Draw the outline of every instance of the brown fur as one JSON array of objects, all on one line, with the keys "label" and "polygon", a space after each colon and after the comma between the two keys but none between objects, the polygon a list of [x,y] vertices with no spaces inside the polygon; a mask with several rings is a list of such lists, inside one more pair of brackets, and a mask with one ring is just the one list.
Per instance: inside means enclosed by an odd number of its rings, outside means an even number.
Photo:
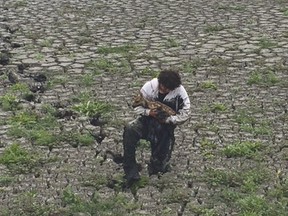
[{"label": "brown fur", "polygon": [[150,101],[144,98],[142,94],[140,93],[134,97],[134,102],[133,100],[132,107],[134,108],[138,106],[143,106],[144,108],[148,108],[152,110],[155,109],[160,111],[164,111],[168,116],[172,115],[176,115],[176,113],[173,109],[166,105],[160,102],[156,101]]}]

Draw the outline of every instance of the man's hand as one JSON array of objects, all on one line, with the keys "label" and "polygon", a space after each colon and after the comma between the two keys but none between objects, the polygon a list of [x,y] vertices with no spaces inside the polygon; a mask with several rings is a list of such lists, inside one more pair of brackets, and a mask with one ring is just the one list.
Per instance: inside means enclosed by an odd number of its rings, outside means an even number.
[{"label": "man's hand", "polygon": [[157,118],[158,113],[157,109],[151,109],[149,113],[149,116],[156,118]]},{"label": "man's hand", "polygon": [[160,110],[154,109],[152,110],[150,110],[149,115],[150,116],[157,119],[160,123],[165,123],[166,118],[168,117],[166,112]]}]

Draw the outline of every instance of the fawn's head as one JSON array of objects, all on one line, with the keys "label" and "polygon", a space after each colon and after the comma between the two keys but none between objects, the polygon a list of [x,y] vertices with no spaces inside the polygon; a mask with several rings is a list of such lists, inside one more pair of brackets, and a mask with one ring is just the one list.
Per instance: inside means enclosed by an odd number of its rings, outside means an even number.
[{"label": "fawn's head", "polygon": [[134,108],[138,106],[145,106],[145,100],[141,92],[138,93],[138,94],[133,97],[132,107]]}]

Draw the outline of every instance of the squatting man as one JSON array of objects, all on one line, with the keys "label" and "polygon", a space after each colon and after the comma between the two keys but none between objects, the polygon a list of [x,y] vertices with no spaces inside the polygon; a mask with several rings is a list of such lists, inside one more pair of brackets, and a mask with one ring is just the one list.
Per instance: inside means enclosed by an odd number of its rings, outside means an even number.
[{"label": "squatting man", "polygon": [[140,92],[146,100],[158,101],[172,108],[178,114],[165,117],[164,119],[158,120],[161,115],[158,110],[152,110],[145,108],[142,106],[135,107],[134,110],[137,115],[136,119],[130,122],[124,127],[123,140],[124,155],[123,166],[127,186],[131,186],[132,184],[140,179],[138,168],[135,157],[136,145],[140,139],[144,139],[150,142],[151,146],[151,156],[148,168],[149,175],[168,172],[170,168],[169,163],[175,140],[174,131],[176,126],[185,122],[189,118],[190,112],[190,101],[187,93],[181,82],[181,78],[178,72],[173,70],[163,70],[157,77],[145,83]]}]

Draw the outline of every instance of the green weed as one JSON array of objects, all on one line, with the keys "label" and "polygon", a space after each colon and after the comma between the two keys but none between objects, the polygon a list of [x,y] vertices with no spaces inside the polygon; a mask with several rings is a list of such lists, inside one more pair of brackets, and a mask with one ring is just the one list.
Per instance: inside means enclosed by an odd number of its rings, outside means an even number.
[{"label": "green weed", "polygon": [[224,59],[220,57],[217,57],[213,58],[208,61],[209,65],[214,66],[228,66],[230,64],[230,60]]},{"label": "green weed", "polygon": [[8,120],[12,127],[10,127],[7,134],[10,136],[19,138],[24,137],[33,143],[33,144],[45,146],[53,146],[57,141],[57,137],[53,131],[54,129],[59,127],[59,124],[54,117],[48,114],[42,117],[38,116],[34,113],[30,111],[22,111],[24,112],[19,112],[10,118]]},{"label": "green weed", "polygon": [[129,62],[123,59],[121,60],[113,61],[106,59],[103,58],[96,61],[95,60],[91,60],[91,61],[85,64],[85,67],[91,70],[96,75],[97,75],[102,71],[112,73],[117,73],[122,74],[130,71],[131,68]]},{"label": "green weed", "polygon": [[47,88],[51,89],[54,87],[52,86],[59,85],[65,86],[65,84],[69,81],[68,77],[64,75],[65,76],[60,75],[58,76],[54,76],[52,81],[51,79],[48,84],[46,85],[48,85]]},{"label": "green weed", "polygon": [[266,38],[261,38],[259,41],[258,45],[263,49],[267,49],[277,46],[277,43],[271,41],[270,39]]},{"label": "green weed", "polygon": [[244,110],[240,110],[234,117],[236,122],[241,125],[249,124],[250,125],[255,125],[257,122],[255,117],[253,117],[253,115]]},{"label": "green weed", "polygon": [[145,176],[141,176],[140,180],[136,182],[132,185],[130,189],[132,194],[135,196],[136,196],[137,192],[140,188],[143,188],[149,184],[149,177]]},{"label": "green weed", "polygon": [[89,44],[87,43],[92,43],[93,41],[93,39],[89,37],[83,36],[81,36],[77,38],[76,43],[80,45]]},{"label": "green weed", "polygon": [[168,191],[163,192],[164,194],[163,203],[167,204],[176,203],[186,203],[188,202],[190,198],[190,194],[189,191],[184,188],[175,188],[173,189]]},{"label": "green weed", "polygon": [[1,176],[0,177],[0,187],[6,187],[13,183],[15,180],[15,178],[11,176],[7,176],[3,175]]},{"label": "green weed", "polygon": [[36,60],[40,61],[44,60],[45,56],[44,54],[40,53],[36,53],[35,58]]},{"label": "green weed", "polygon": [[179,42],[176,42],[178,41],[174,38],[168,38],[166,44],[165,44],[167,48],[177,47],[180,46]]},{"label": "green weed", "polygon": [[237,142],[226,146],[223,150],[224,155],[225,155],[228,157],[244,157],[253,158],[257,152],[257,151],[261,150],[263,146],[261,143],[257,142],[251,142],[248,141],[244,142]]},{"label": "green weed", "polygon": [[82,185],[88,187],[93,187],[97,189],[98,190],[104,186],[106,186],[108,182],[108,181],[107,177],[103,174],[95,174],[88,176],[84,176],[84,179],[82,181]]},{"label": "green weed", "polygon": [[81,103],[72,107],[72,109],[78,112],[87,116],[91,117],[97,114],[107,114],[111,113],[114,109],[112,105],[108,103],[104,102],[95,102],[89,101],[85,103]]},{"label": "green weed", "polygon": [[280,12],[282,12],[284,16],[288,16],[288,8],[282,8],[281,7]]},{"label": "green weed", "polygon": [[42,146],[50,146],[54,144],[57,140],[57,136],[49,131],[44,129],[41,129],[37,130],[33,130],[29,131],[29,134],[27,134],[27,138],[29,138],[32,142],[34,144]]},{"label": "green weed", "polygon": [[38,117],[36,114],[30,111],[22,111],[17,113],[9,119],[9,123],[13,125],[22,126],[24,126],[26,128],[31,128],[36,124]]},{"label": "green weed", "polygon": [[237,172],[229,170],[229,171],[218,169],[217,169],[210,168],[206,170],[204,177],[206,182],[211,186],[216,186],[223,185],[231,187],[237,187],[241,186],[242,177]]},{"label": "green weed", "polygon": [[29,132],[30,131],[22,127],[20,127],[16,125],[15,125],[11,127],[10,127],[7,133],[8,136],[13,137],[19,138],[24,137],[28,137]]},{"label": "green weed", "polygon": [[0,107],[5,111],[13,111],[21,109],[20,102],[17,96],[13,94],[9,93],[4,94],[6,95],[0,96]]},{"label": "green weed", "polygon": [[50,116],[54,116],[56,112],[57,111],[55,107],[54,107],[50,104],[43,104],[41,107],[41,112],[42,112]]},{"label": "green weed", "polygon": [[26,7],[28,3],[26,0],[17,0],[16,2],[12,4],[12,7],[17,8],[22,7]]},{"label": "green weed", "polygon": [[200,205],[201,204],[197,205],[189,203],[188,203],[187,208],[191,214],[191,215],[212,216],[219,216],[219,213],[212,207],[208,205],[202,205],[204,204]]},{"label": "green weed", "polygon": [[73,103],[77,103],[84,104],[89,102],[87,101],[91,101],[95,99],[95,95],[94,95],[93,91],[82,91],[84,92],[80,92],[76,93],[73,97],[72,95],[72,101]]},{"label": "green weed", "polygon": [[270,135],[272,134],[272,130],[267,122],[261,122],[255,125],[245,124],[241,124],[240,127],[241,131],[248,132],[254,135],[254,136],[261,135]]},{"label": "green weed", "polygon": [[90,87],[93,86],[94,82],[94,76],[91,74],[85,74],[81,79],[81,85],[86,87]]},{"label": "green weed", "polygon": [[112,62],[112,61],[104,59],[99,59],[101,60],[97,61],[95,66],[99,69],[101,70],[108,71],[113,71],[115,70],[115,66]]},{"label": "green weed", "polygon": [[231,11],[245,11],[246,7],[242,5],[220,5],[216,8],[220,10]]},{"label": "green weed", "polygon": [[159,58],[157,56],[150,53],[146,53],[148,54],[137,55],[136,58],[139,59],[144,59],[148,61],[154,60],[155,61],[159,60]]},{"label": "green weed", "polygon": [[205,81],[200,84],[200,88],[204,89],[208,89],[217,90],[218,88],[216,84],[212,81],[208,80],[209,81]]},{"label": "green weed", "polygon": [[203,64],[203,60],[199,58],[197,59],[196,59],[189,61],[184,62],[182,67],[181,71],[183,71],[183,73],[188,73],[193,74],[195,75],[198,68]]},{"label": "green weed", "polygon": [[225,187],[220,193],[220,198],[224,200],[224,202],[231,205],[235,203],[235,201],[241,198],[242,197],[243,197],[242,193],[239,192],[235,190],[238,188]]},{"label": "green weed", "polygon": [[[26,33],[26,31],[22,33],[26,36],[24,37],[27,37],[29,39],[34,40],[34,41],[41,38],[41,34],[38,32],[36,32],[28,30]],[[26,49],[27,48],[29,49],[33,47],[33,48],[36,46],[32,45],[26,45]]]},{"label": "green weed", "polygon": [[126,44],[122,46],[110,47],[98,47],[97,52],[101,54],[120,53],[125,54],[129,52],[130,51],[134,51],[138,48],[134,45],[130,44]]},{"label": "green weed", "polygon": [[217,32],[224,30],[226,28],[222,25],[217,24],[215,25],[208,25],[204,28],[204,32],[206,33],[210,33]]},{"label": "green weed", "polygon": [[39,45],[42,47],[52,47],[53,41],[52,39],[45,39],[41,41]]},{"label": "green weed", "polygon": [[24,83],[14,83],[16,84],[12,85],[4,95],[0,97],[0,106],[4,111],[13,110],[21,109],[20,100],[22,99],[26,99],[31,93],[29,89],[28,84]]},{"label": "green weed", "polygon": [[205,159],[210,159],[214,157],[214,152],[217,147],[218,146],[214,143],[206,139],[202,139],[200,143],[200,147],[201,153]]},{"label": "green weed", "polygon": [[268,196],[270,197],[277,198],[275,199],[280,200],[284,198],[284,199],[286,198],[287,200],[288,196],[288,180],[287,175],[285,176],[280,178],[279,180],[280,180],[275,186],[272,190],[269,191]]},{"label": "green weed", "polygon": [[137,148],[144,150],[144,149],[149,150],[150,148],[150,142],[145,140],[146,139],[140,139],[138,143]]},{"label": "green weed", "polygon": [[63,192],[62,201],[63,205],[68,208],[67,215],[81,213],[81,214],[85,213],[91,215],[101,215],[106,216],[110,215],[117,216],[127,215],[127,213],[140,207],[135,203],[126,197],[121,194],[117,194],[108,198],[104,198],[100,197],[96,191],[95,191],[91,200],[90,201],[86,201],[82,199],[77,195],[69,188],[66,188]]},{"label": "green weed", "polygon": [[268,171],[264,168],[259,169],[255,168],[257,169],[253,169],[243,172],[243,179],[241,187],[241,191],[245,193],[257,192],[257,191],[262,183],[269,181],[270,175],[269,177]]},{"label": "green weed", "polygon": [[247,82],[247,84],[251,85],[255,84],[257,85],[268,86],[266,87],[272,86],[280,82],[279,78],[278,78],[272,70],[267,69],[265,70],[258,70],[252,71]]},{"label": "green weed", "polygon": [[142,87],[143,83],[141,81],[137,80],[133,80],[132,82],[129,82],[128,86],[130,87],[128,88],[133,88],[138,87],[140,89]]},{"label": "green weed", "polygon": [[139,72],[139,75],[144,76],[150,76],[154,78],[158,76],[159,73],[160,72],[153,69],[149,68],[151,67],[147,67],[145,68]]},{"label": "green weed", "polygon": [[227,108],[225,104],[219,103],[212,103],[214,104],[210,105],[210,110],[215,113],[216,112],[223,112],[227,110]]},{"label": "green weed", "polygon": [[95,139],[92,135],[88,134],[80,134],[76,137],[78,138],[76,139],[80,145],[81,146],[89,146],[95,143]]},{"label": "green weed", "polygon": [[38,199],[39,194],[35,191],[30,191],[28,192],[23,192],[17,195],[14,199],[13,206],[15,208],[10,208],[9,213],[9,215],[19,215],[44,216],[48,216],[52,214],[53,214],[54,208],[53,206],[49,206],[45,204]]},{"label": "green weed", "polygon": [[266,200],[262,196],[256,195],[250,195],[248,196],[247,196],[238,200],[237,199],[237,203],[240,208],[240,211],[244,214],[242,214],[243,216],[246,215],[246,216],[251,215],[251,216],[255,215],[266,215],[267,212],[269,207],[267,206],[269,206]]},{"label": "green weed", "polygon": [[66,132],[62,132],[60,136],[59,134],[59,140],[70,144],[72,147],[85,146],[89,146],[95,143],[95,141],[94,137],[90,134],[86,133],[82,133],[73,131],[64,131]]},{"label": "green weed", "polygon": [[10,89],[8,90],[12,93],[17,93],[21,94],[30,92],[29,91],[29,88],[27,84],[23,83],[17,83],[13,85],[12,85]]},{"label": "green weed", "polygon": [[28,151],[23,148],[18,144],[15,143],[5,148],[4,152],[0,155],[0,163],[6,165],[8,169],[9,169],[14,172],[18,173],[22,173],[31,172],[33,168],[34,168],[42,163],[41,158],[37,155]]}]

